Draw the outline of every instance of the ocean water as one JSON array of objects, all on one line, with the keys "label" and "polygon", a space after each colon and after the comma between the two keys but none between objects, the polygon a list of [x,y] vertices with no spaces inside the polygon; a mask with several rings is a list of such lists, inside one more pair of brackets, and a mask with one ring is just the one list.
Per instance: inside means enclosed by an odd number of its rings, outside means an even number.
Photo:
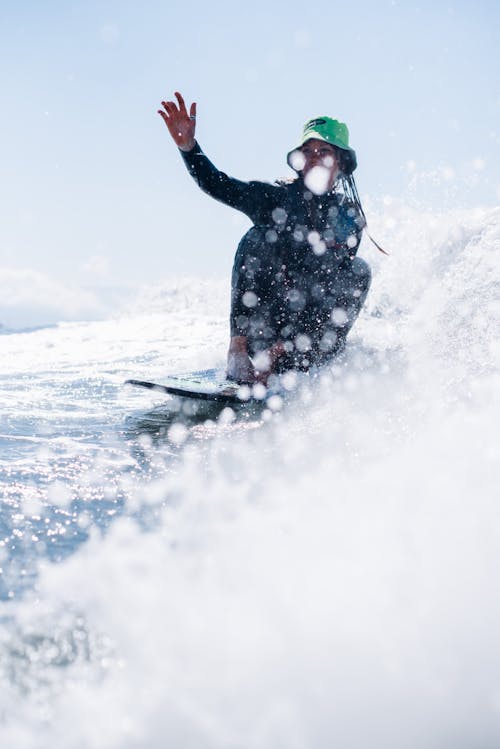
[{"label": "ocean water", "polygon": [[[497,580],[500,563],[499,420],[500,210],[492,208],[434,214],[393,202],[373,222],[372,230],[392,252],[387,259],[364,243],[362,253],[372,265],[374,278],[367,304],[351,334],[344,357],[307,385],[279,412],[214,413],[203,423],[171,410],[166,397],[122,385],[127,377],[160,380],[166,374],[224,365],[229,297],[226,280],[171,280],[120,296],[119,290],[63,291],[49,279],[37,277],[35,296],[1,294],[0,381],[0,746],[10,749],[163,749],[167,747],[230,749],[405,747],[489,749],[500,745],[500,599]],[[0,275],[0,284],[12,286],[12,273]]]}]

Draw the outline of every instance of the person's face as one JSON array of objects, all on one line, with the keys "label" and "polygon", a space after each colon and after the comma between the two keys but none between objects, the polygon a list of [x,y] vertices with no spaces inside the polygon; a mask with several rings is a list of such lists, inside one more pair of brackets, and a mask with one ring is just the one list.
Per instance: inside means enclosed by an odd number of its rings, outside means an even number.
[{"label": "person's face", "polygon": [[332,172],[339,170],[339,166],[336,152],[333,146],[323,141],[316,139],[310,139],[302,146],[301,151],[305,158],[305,162],[303,170],[304,177],[314,166],[322,166],[328,169]]},{"label": "person's face", "polygon": [[337,179],[339,174],[339,163],[335,148],[322,140],[311,138],[299,149],[300,159],[302,162],[300,170],[307,186],[314,192],[318,194],[331,190]]}]

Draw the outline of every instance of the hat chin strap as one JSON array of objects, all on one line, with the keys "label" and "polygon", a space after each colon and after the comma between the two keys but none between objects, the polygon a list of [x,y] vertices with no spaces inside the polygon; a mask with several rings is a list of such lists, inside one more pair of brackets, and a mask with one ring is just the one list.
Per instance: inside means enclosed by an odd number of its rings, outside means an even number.
[{"label": "hat chin strap", "polygon": [[[356,206],[360,212],[365,222],[366,229],[368,225],[367,219],[362,206],[357,188],[354,177],[352,173],[348,175],[342,175],[341,177],[345,194]],[[385,255],[389,255],[373,238],[367,231],[367,235],[370,240],[379,251]]]}]

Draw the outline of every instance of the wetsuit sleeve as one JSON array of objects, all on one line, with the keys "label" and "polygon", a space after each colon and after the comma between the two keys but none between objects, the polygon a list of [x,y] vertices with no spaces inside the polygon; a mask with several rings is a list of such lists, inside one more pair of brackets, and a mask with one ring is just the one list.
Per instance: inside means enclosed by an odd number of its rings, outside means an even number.
[{"label": "wetsuit sleeve", "polygon": [[246,182],[230,177],[216,168],[203,152],[197,142],[191,151],[180,151],[181,155],[188,170],[202,190],[217,200],[246,214],[255,223],[261,223],[273,209],[276,203],[275,193],[276,188],[263,182]]}]

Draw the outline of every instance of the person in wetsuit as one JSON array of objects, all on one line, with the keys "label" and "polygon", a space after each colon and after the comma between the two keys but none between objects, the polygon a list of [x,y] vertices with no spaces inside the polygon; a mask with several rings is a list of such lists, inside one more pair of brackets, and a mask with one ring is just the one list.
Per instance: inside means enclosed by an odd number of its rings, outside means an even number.
[{"label": "person in wetsuit", "polygon": [[189,171],[202,190],[218,200],[246,214],[254,224],[240,241],[235,257],[232,276],[230,326],[230,341],[227,366],[228,377],[242,383],[266,382],[271,373],[292,369],[306,370],[312,365],[323,365],[343,349],[347,334],[358,316],[370,286],[371,274],[368,264],[356,255],[366,222],[352,175],[357,165],[355,151],[349,147],[347,126],[329,117],[320,117],[307,121],[300,145],[288,154],[288,163],[297,173],[295,180],[273,184],[257,181],[244,182],[230,177],[216,168],[205,155],[195,139],[196,103],[192,104],[188,113],[183,97],[176,91],[176,101],[163,101],[159,111]]}]

